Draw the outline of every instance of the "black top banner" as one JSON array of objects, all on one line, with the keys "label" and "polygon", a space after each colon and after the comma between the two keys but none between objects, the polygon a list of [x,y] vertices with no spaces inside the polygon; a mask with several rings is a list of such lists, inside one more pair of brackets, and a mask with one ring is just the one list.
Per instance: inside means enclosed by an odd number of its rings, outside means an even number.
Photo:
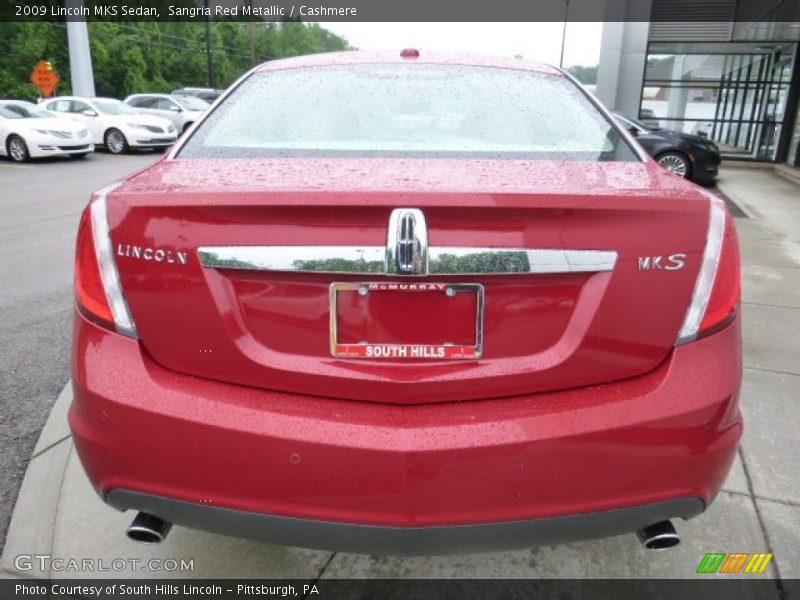
[{"label": "black top banner", "polygon": [[[69,20],[92,21],[172,21],[201,22],[207,20],[218,20],[263,22],[296,20],[305,21],[396,22],[508,22],[512,21],[563,22],[636,21],[718,22],[742,20],[749,0],[732,0],[720,3],[697,0],[698,6],[688,10],[674,10],[675,0],[349,0],[1,0],[0,5],[0,21],[62,21]],[[773,21],[800,19],[800,0],[778,0],[768,14],[759,14],[759,20]],[[692,2],[681,2],[684,8],[692,6]]]}]

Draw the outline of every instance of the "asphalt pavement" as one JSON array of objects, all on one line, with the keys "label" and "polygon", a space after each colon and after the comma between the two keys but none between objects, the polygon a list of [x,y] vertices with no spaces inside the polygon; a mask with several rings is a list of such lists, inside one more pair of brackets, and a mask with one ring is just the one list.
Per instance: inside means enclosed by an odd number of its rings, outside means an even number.
[{"label": "asphalt pavement", "polygon": [[0,453],[3,457],[3,467],[0,471],[0,552],[4,546],[7,528],[22,479],[38,437],[53,404],[69,377],[69,350],[71,323],[74,242],[80,215],[93,191],[160,158],[161,154],[148,153],[118,156],[97,152],[84,159],[46,159],[18,165],[0,157],[0,341]]}]

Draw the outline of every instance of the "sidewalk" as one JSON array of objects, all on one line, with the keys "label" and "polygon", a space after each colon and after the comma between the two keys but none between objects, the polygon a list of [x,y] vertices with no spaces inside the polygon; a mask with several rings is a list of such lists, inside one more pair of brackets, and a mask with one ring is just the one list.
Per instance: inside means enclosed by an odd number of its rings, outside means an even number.
[{"label": "sidewalk", "polygon": [[[800,578],[800,448],[795,442],[800,414],[800,264],[800,187],[767,171],[724,169],[718,188],[752,217],[738,219],[744,263],[743,305],[745,346],[745,380],[741,399],[747,427],[739,458],[720,495],[706,513],[688,523],[675,522],[684,543],[664,553],[644,550],[633,535],[511,552],[441,557],[393,558],[323,552],[275,546],[193,531],[175,526],[164,544],[147,546],[128,541],[123,532],[135,515],[119,513],[101,503],[86,479],[72,446],[65,418],[70,399],[69,385],[56,403],[35,450],[18,499],[0,566],[3,576],[46,577],[128,577],[395,578],[691,578],[706,552],[773,552],[775,556],[763,578]],[[57,559],[95,560],[94,566],[121,570],[97,571],[57,570],[26,557],[45,554]],[[193,561],[192,571],[153,570],[148,559]]]}]

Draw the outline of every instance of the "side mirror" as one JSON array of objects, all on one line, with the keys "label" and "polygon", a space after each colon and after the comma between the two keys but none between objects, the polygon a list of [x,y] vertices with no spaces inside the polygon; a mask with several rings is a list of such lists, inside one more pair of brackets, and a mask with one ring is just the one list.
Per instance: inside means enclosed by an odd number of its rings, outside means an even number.
[{"label": "side mirror", "polygon": [[635,137],[638,137],[639,133],[639,129],[634,126],[630,126],[626,129],[628,129],[629,133]]},{"label": "side mirror", "polygon": [[96,117],[98,113],[95,111],[91,109],[87,109],[82,111],[82,114],[89,117]]},{"label": "side mirror", "polygon": [[175,112],[181,112],[182,109],[179,107],[175,105],[171,105],[169,108],[170,111]]}]

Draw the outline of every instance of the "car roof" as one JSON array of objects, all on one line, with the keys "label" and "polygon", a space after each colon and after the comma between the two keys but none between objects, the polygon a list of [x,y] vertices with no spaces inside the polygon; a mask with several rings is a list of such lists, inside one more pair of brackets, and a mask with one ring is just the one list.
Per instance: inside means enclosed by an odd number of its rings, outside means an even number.
[{"label": "car roof", "polygon": [[419,57],[403,58],[399,49],[397,52],[376,52],[352,51],[307,55],[266,62],[256,68],[256,72],[260,72],[296,68],[339,65],[372,64],[429,64],[475,66],[512,69],[522,70],[564,76],[560,70],[549,65],[527,61],[522,59],[497,57],[458,53],[444,53],[419,51]]},{"label": "car roof", "polygon": [[68,100],[95,101],[120,101],[116,98],[104,97],[93,97],[71,96],[58,96],[51,98],[47,98],[42,101],[46,102],[60,100]]}]

